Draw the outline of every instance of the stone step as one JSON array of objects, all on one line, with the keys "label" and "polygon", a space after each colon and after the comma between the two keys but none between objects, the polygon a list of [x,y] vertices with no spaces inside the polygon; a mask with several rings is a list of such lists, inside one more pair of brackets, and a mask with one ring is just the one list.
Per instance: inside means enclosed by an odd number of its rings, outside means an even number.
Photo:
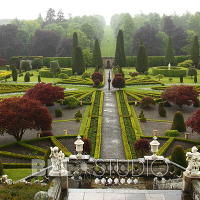
[{"label": "stone step", "polygon": [[68,200],[181,200],[182,191],[180,190],[146,190],[126,189],[69,189],[69,193]]}]

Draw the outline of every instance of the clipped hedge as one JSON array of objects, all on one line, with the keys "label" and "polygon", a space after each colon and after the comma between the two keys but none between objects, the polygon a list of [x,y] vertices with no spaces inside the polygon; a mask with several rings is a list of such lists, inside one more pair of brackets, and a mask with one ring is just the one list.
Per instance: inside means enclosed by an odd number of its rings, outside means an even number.
[{"label": "clipped hedge", "polygon": [[[51,70],[47,68],[44,68],[40,70],[39,73],[41,77],[49,78],[53,78],[53,73],[49,71]],[[72,69],[70,68],[61,68],[61,73],[63,74],[67,74],[65,75],[71,76],[72,74]]]},{"label": "clipped hedge", "polygon": [[58,61],[60,67],[65,68],[70,68],[71,66],[71,62],[72,58],[70,57],[45,57],[44,56],[43,61],[44,66],[50,67],[50,62],[56,60]]},{"label": "clipped hedge", "polygon": [[[161,66],[166,65],[165,60],[165,56],[148,56],[148,66],[150,67]],[[127,56],[126,59],[126,63],[127,67],[134,67],[136,66],[137,58],[136,56]],[[184,56],[175,56],[175,65],[177,65],[177,64],[186,60],[190,59],[190,56],[188,55]]]},{"label": "clipped hedge", "polygon": [[158,67],[153,67],[152,70],[152,74],[155,75],[161,74],[167,77],[185,77],[187,74],[187,69],[179,67],[172,67],[169,71],[167,66],[160,66]]}]

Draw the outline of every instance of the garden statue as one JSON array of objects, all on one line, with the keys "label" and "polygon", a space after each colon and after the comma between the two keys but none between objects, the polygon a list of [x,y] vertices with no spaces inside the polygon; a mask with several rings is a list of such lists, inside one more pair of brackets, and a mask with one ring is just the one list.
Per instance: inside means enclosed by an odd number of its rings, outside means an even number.
[{"label": "garden statue", "polygon": [[169,62],[168,66],[168,70],[171,70],[171,64]]},{"label": "garden statue", "polygon": [[192,152],[187,152],[186,155],[188,163],[188,167],[186,169],[186,174],[189,175],[196,176],[200,176],[200,153],[198,151],[197,147],[195,146],[193,147],[192,148]]},{"label": "garden statue", "polygon": [[51,152],[50,156],[52,165],[52,169],[49,174],[51,176],[66,176],[68,173],[66,169],[64,167],[64,163],[63,165],[65,157],[65,156],[63,152],[58,150],[60,149],[57,147],[50,147],[51,151]]},{"label": "garden statue", "polygon": [[13,183],[12,179],[8,179],[8,175],[2,175],[2,177],[0,179],[0,183],[4,184],[8,184],[9,185]]}]

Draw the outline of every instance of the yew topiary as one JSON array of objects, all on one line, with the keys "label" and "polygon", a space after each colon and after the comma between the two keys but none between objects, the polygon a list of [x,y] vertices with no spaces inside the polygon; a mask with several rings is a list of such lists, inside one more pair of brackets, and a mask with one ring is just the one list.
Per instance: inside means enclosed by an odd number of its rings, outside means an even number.
[{"label": "yew topiary", "polygon": [[180,166],[186,167],[187,165],[186,159],[186,155],[182,146],[180,145],[176,145],[172,152],[171,157],[171,161],[176,163],[177,164],[182,165]]},{"label": "yew topiary", "polygon": [[179,130],[177,131],[182,132],[186,131],[186,126],[184,120],[183,114],[179,111],[177,111],[174,115],[173,121],[171,129],[174,130]]}]

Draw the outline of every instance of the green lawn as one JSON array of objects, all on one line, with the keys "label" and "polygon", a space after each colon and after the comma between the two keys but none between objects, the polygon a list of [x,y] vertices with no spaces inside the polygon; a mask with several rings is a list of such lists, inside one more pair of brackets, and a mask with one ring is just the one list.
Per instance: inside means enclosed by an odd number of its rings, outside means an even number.
[{"label": "green lawn", "polygon": [[101,43],[101,52],[103,57],[114,57],[115,53],[115,49],[116,41],[112,28],[110,26],[106,26],[104,32],[104,37]]},{"label": "green lawn", "polygon": [[30,169],[4,169],[4,174],[7,174],[8,176],[8,178],[13,179],[11,180],[15,181],[19,180],[31,174],[32,172],[32,170]]}]

